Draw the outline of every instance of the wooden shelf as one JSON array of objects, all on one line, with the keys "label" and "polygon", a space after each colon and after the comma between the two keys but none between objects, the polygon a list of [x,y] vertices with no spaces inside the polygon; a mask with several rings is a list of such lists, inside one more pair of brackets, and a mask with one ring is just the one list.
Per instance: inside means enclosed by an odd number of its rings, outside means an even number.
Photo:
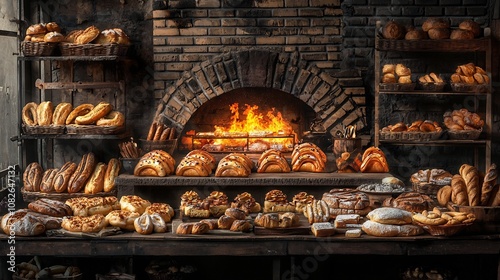
[{"label": "wooden shelf", "polygon": [[116,56],[18,56],[18,60],[35,61],[113,61],[124,60],[128,59],[126,57]]}]

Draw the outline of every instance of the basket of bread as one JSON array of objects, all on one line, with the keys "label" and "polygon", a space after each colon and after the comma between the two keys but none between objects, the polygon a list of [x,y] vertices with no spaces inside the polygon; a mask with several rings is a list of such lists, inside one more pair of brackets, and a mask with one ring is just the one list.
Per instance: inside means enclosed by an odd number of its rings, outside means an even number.
[{"label": "basket of bread", "polygon": [[442,90],[445,88],[446,84],[441,76],[433,72],[431,72],[431,73],[420,76],[418,80],[419,82],[420,88],[425,91],[436,92],[444,91]]},{"label": "basket of bread", "polygon": [[482,127],[484,126],[484,120],[476,113],[471,112],[464,108],[456,110],[450,111],[445,112],[443,116],[444,118],[444,123],[447,128],[447,133],[450,139],[459,140],[473,140],[478,139],[482,131]]},{"label": "basket of bread", "polygon": [[101,31],[97,26],[90,26],[85,29],[74,30],[70,32],[64,37],[64,41],[60,43],[61,54],[65,56],[124,56],[127,52],[130,44],[130,40],[126,33],[122,29],[118,28],[107,29]]},{"label": "basket of bread", "polygon": [[384,127],[380,130],[380,139],[383,140],[426,141],[437,140],[442,136],[443,130],[441,126],[436,121],[426,120],[417,120],[408,125],[403,122],[400,122]]},{"label": "basket of bread", "polygon": [[482,67],[478,66],[473,63],[468,63],[466,64],[457,66],[455,72],[450,77],[451,87],[454,92],[470,92],[483,93],[488,92],[490,82],[490,78],[486,71]]},{"label": "basket of bread", "polygon": [[40,23],[29,26],[26,31],[26,35],[24,39],[21,43],[21,50],[25,56],[48,56],[53,54],[55,47],[59,42],[63,41],[64,37],[61,33],[61,30],[58,24],[54,22],[50,22],[48,23]]},{"label": "basket of bread", "polygon": [[411,69],[400,63],[396,64],[385,64],[382,69],[382,76],[381,80],[379,84],[380,91],[411,91],[415,89],[416,83],[413,82],[411,76]]},{"label": "basket of bread", "polygon": [[468,213],[456,211],[442,211],[435,207],[430,211],[425,210],[420,213],[413,214],[413,223],[422,227],[426,231],[430,234],[434,236],[451,236],[457,234],[463,230],[468,226],[472,225],[475,220],[475,215],[471,213]]}]

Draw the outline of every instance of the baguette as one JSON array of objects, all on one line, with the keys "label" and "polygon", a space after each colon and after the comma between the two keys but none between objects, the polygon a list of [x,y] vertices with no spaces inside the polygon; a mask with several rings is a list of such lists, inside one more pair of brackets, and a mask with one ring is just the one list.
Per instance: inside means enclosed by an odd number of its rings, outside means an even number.
[{"label": "baguette", "polygon": [[40,166],[38,162],[31,162],[26,168],[26,169],[23,174],[23,180],[25,191],[37,192],[39,191],[43,173],[42,167]]},{"label": "baguette", "polygon": [[466,185],[468,200],[470,206],[476,206],[480,205],[481,201],[481,188],[479,182],[479,177],[477,168],[473,166],[467,164],[463,164],[459,170],[460,174],[464,180]]},{"label": "baguette", "polygon": [[115,179],[118,175],[120,171],[120,164],[117,158],[111,158],[108,163],[104,179],[104,189],[103,187],[104,192],[109,192],[114,189],[115,185]]},{"label": "baguette", "polygon": [[59,169],[54,178],[53,185],[54,190],[59,193],[64,192],[68,189],[67,188],[70,179],[77,167],[77,164],[73,162],[67,162]]},{"label": "baguette", "polygon": [[486,206],[490,200],[490,197],[492,193],[494,187],[497,181],[497,177],[498,175],[497,171],[496,164],[493,163],[488,169],[488,170],[484,178],[481,190],[481,204],[482,206]]},{"label": "baguette", "polygon": [[54,192],[53,182],[54,182],[55,175],[57,174],[58,170],[57,168],[53,168],[45,170],[42,176],[42,179],[40,187],[40,191],[43,192],[47,193]]},{"label": "baguette", "polygon": [[79,192],[83,187],[84,189],[85,184],[92,174],[93,171],[96,164],[95,161],[95,155],[92,153],[86,153],[82,158],[77,167],[75,171],[70,178],[68,184],[67,189],[69,193],[74,193]]},{"label": "baguette", "polygon": [[84,191],[86,194],[95,194],[103,191],[104,187],[104,178],[106,173],[107,167],[108,166],[104,163],[102,162],[98,162],[91,176],[88,180],[85,186]]},{"label": "baguette", "polygon": [[458,174],[457,174],[452,177],[451,187],[452,187],[451,201],[456,204],[466,206],[468,206],[469,201],[468,203],[467,188],[464,179]]}]

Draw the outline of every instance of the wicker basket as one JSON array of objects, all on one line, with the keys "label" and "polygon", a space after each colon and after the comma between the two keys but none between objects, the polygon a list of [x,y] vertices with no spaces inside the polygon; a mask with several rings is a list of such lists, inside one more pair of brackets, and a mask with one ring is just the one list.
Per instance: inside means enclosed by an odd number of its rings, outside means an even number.
[{"label": "wicker basket", "polygon": [[382,91],[412,91],[415,89],[416,85],[416,83],[379,83],[379,90]]},{"label": "wicker basket", "polygon": [[450,139],[455,140],[474,140],[478,139],[482,131],[482,129],[478,130],[448,130],[447,133]]},{"label": "wicker basket", "polygon": [[37,192],[33,192],[25,191],[24,186],[21,190],[21,193],[25,202],[29,202],[34,201],[40,198],[46,198],[61,201],[65,201],[68,199],[78,197],[96,197],[117,196],[117,190],[115,189],[109,192],[101,192],[94,194],[87,194],[82,192],[72,193],[62,192],[64,193],[51,193]]},{"label": "wicker basket", "polygon": [[83,44],[65,43],[61,43],[60,46],[61,54],[64,56],[126,56],[128,49],[128,45],[116,44]]},{"label": "wicker basket", "polygon": [[68,125],[67,124],[66,129],[67,134],[91,135],[111,135],[118,134],[124,131],[125,127],[126,126],[108,126],[86,125]]},{"label": "wicker basket", "polygon": [[430,234],[434,236],[452,236],[457,234],[473,223],[449,225],[429,225],[416,222],[415,223],[420,226],[426,231]]},{"label": "wicker basket", "polygon": [[24,55],[27,56],[49,56],[53,53],[57,43],[39,42],[24,41],[22,42],[21,43],[21,49]]},{"label": "wicker basket", "polygon": [[442,131],[430,132],[412,132],[414,131],[408,132],[407,131],[401,132],[396,132],[380,131],[380,139],[382,140],[401,141],[431,141],[439,139],[442,135],[443,133]]},{"label": "wicker basket", "polygon": [[489,90],[489,84],[474,84],[456,83],[450,83],[453,92],[463,92],[482,93],[487,93]]},{"label": "wicker basket", "polygon": [[65,132],[65,126],[61,125],[57,125],[39,126],[40,125],[31,126],[25,125],[23,124],[22,128],[24,133],[27,134],[31,135],[48,134],[52,135],[57,134],[64,134]]}]

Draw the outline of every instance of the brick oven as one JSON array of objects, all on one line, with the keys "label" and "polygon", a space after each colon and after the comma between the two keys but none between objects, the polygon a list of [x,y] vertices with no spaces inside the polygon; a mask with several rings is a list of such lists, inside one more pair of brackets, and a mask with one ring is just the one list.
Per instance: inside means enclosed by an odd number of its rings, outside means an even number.
[{"label": "brick oven", "polygon": [[155,81],[155,95],[159,100],[155,115],[155,119],[175,127],[181,136],[191,130],[206,131],[215,125],[221,125],[228,119],[227,108],[231,103],[257,105],[265,111],[272,107],[283,114],[284,118],[290,121],[299,139],[312,126],[322,128],[329,134],[346,125],[356,125],[359,131],[369,130],[366,120],[365,92],[362,79],[356,71],[340,71],[342,47],[341,32],[342,27],[340,1],[334,0],[266,0],[252,1],[230,0],[203,0],[183,1],[155,1],[153,14],[154,24],[153,32]]}]

